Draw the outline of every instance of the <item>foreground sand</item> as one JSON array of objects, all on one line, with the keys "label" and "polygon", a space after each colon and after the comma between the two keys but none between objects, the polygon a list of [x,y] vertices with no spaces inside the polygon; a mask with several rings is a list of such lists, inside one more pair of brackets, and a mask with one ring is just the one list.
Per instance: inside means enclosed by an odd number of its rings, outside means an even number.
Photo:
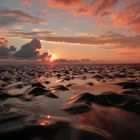
[{"label": "foreground sand", "polygon": [[1,65],[0,68],[0,140],[10,139],[39,140],[82,140],[86,139],[99,140],[140,140],[140,65],[136,64],[126,65],[98,65],[86,64],[54,65],[50,66],[44,65],[33,65]]}]

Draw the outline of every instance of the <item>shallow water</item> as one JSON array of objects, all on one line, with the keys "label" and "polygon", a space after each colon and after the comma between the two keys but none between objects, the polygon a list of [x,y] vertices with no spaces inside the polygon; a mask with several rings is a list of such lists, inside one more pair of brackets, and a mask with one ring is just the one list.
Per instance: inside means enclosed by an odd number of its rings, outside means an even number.
[{"label": "shallow water", "polygon": [[[0,139],[25,139],[29,140],[62,139],[79,140],[88,138],[98,140],[140,140],[140,124],[139,111],[140,99],[139,92],[140,84],[139,86],[140,78],[140,65],[91,65],[86,64],[76,65],[56,65],[52,66],[42,65],[1,65],[0,68]],[[73,97],[77,96],[76,98],[80,97],[83,93],[87,92],[98,98],[105,92],[121,95],[123,91],[134,90],[134,94],[129,95],[125,95],[122,97],[127,99],[120,103],[122,104],[115,104],[119,102],[109,98],[113,95],[108,95],[107,98],[102,99],[102,95],[100,100],[91,101],[89,96],[76,103]],[[129,82],[127,81],[138,82],[135,84],[127,85],[127,88],[117,83],[124,82]],[[135,110],[132,109],[134,105]],[[71,103],[70,99],[73,100]]]}]

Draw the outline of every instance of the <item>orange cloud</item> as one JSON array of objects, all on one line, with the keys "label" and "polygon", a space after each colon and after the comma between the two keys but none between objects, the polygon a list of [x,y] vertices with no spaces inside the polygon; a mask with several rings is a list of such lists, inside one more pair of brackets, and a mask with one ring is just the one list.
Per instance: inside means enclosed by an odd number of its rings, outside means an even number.
[{"label": "orange cloud", "polygon": [[140,33],[140,1],[138,0],[137,2],[132,4],[132,3],[127,6],[123,9],[121,9],[118,11],[112,14],[112,18],[115,26],[117,27],[121,27],[130,29],[136,32]]},{"label": "orange cloud", "polygon": [[117,5],[118,1],[119,0],[95,0],[96,2],[93,7],[93,11],[94,15],[96,15],[100,17],[103,17],[110,14],[111,13],[113,8]]},{"label": "orange cloud", "polygon": [[[69,11],[74,14],[72,15],[79,16],[85,16],[85,15],[93,17],[97,19],[101,25],[105,25],[106,24],[104,16],[112,19],[111,24],[111,25],[115,25],[114,27],[131,29],[132,30],[136,32],[140,33],[140,7],[140,0],[41,0],[41,2],[46,3],[49,7],[54,8],[64,9],[64,10]],[[22,0],[22,1],[31,3],[31,0]],[[115,24],[112,24],[112,20],[113,22]],[[109,22],[108,19],[107,22]]]},{"label": "orange cloud", "polygon": [[47,3],[49,6],[57,8],[65,8],[63,9],[72,8],[79,7],[79,5],[83,4],[84,0],[42,0],[42,1]]},{"label": "orange cloud", "polygon": [[91,0],[92,1],[84,0],[41,0],[46,3],[51,7],[57,8],[61,8],[67,10],[73,10],[74,15],[87,15],[102,16],[102,17],[106,15],[110,14],[111,11],[113,7],[117,5],[118,0],[93,0],[95,1]]},{"label": "orange cloud", "polygon": [[[97,18],[97,19],[100,23],[102,26],[102,23],[105,24],[103,17],[108,16],[110,17],[111,14],[111,18],[115,26],[116,27],[121,28],[125,28],[130,29],[135,32],[140,33],[140,0],[125,0],[121,1],[117,0],[95,0],[93,4],[86,6],[84,6],[78,9],[75,14],[76,15],[80,16],[85,15],[89,15]],[[118,3],[119,2],[121,2],[125,5],[122,9],[121,7],[118,11],[119,6],[116,11],[115,7]],[[114,9],[114,12],[113,10]]]}]

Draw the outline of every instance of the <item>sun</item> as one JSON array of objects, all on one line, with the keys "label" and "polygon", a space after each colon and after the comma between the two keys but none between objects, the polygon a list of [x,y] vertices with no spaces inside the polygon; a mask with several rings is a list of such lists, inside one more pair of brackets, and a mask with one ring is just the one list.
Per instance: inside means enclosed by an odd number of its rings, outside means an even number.
[{"label": "sun", "polygon": [[42,61],[49,62],[50,63],[56,60],[57,58],[58,60],[58,56],[57,55],[53,53],[47,52],[48,53],[44,53],[42,57]]},{"label": "sun", "polygon": [[56,54],[51,53],[50,62],[52,62],[56,60],[57,58]]}]

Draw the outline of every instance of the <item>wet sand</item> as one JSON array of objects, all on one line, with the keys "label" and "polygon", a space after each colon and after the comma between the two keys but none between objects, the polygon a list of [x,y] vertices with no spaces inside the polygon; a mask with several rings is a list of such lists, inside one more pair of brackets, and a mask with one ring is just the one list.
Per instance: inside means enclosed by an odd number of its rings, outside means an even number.
[{"label": "wet sand", "polygon": [[98,140],[140,140],[140,65],[136,64],[126,65],[127,64],[113,65],[74,64],[60,65],[36,65],[32,64],[28,65],[22,64],[17,65],[0,65],[0,139],[3,140],[7,139],[12,140],[10,139],[19,140],[17,139],[30,140],[79,140],[91,139]]}]

